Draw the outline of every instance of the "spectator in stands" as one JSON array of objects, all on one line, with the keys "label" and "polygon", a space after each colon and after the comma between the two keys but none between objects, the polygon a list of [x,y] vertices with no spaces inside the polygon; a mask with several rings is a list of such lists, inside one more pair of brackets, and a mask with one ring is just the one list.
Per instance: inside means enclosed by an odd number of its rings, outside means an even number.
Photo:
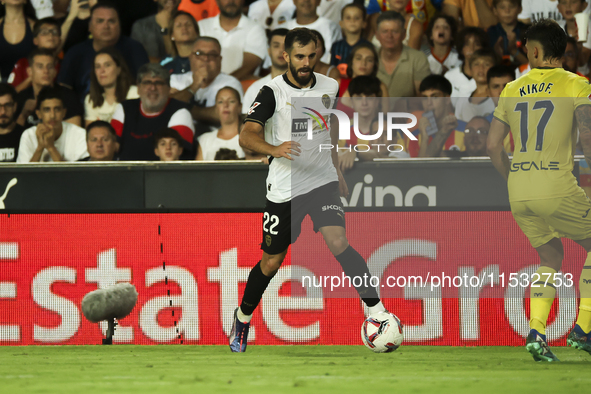
[{"label": "spectator in stands", "polygon": [[420,89],[421,94],[427,98],[422,100],[423,104],[423,111],[412,112],[419,120],[418,126],[411,131],[418,137],[418,141],[407,139],[407,149],[411,157],[438,157],[442,155],[442,150],[461,150],[464,148],[463,141],[463,132],[457,131],[457,120],[454,114],[454,109],[451,103],[450,97],[451,91],[451,85],[448,80],[439,75],[430,75],[421,82]]},{"label": "spectator in stands", "polygon": [[431,19],[427,29],[426,34],[430,47],[428,57],[431,73],[440,75],[444,75],[447,71],[463,65],[456,50],[453,46],[456,40],[457,28],[456,21],[452,17],[445,15],[440,15]]},{"label": "spectator in stands", "polygon": [[229,87],[224,87],[217,92],[215,110],[216,108],[221,125],[219,129],[203,134],[198,138],[199,144],[196,160],[203,160],[210,161],[215,159],[216,152],[221,148],[228,148],[236,151],[239,158],[244,158],[245,154],[243,150],[239,145],[238,136],[241,123],[241,118],[240,116],[242,108],[240,96],[239,92],[233,88]]},{"label": "spectator in stands", "polygon": [[[388,2],[389,6],[389,10],[396,12],[403,16],[404,20],[403,28],[405,29],[402,43],[406,46],[414,49],[419,50],[421,46],[423,33],[423,26],[412,13],[407,13],[406,8],[409,0],[391,0]],[[372,21],[376,26],[376,28],[372,29],[374,32],[377,28],[377,19],[380,17],[374,15]],[[379,42],[375,36],[372,44],[378,46]]]},{"label": "spectator in stands", "polygon": [[[5,10],[5,15],[0,18],[0,80],[7,81],[10,74],[16,62],[20,59],[27,56],[33,48],[33,38],[34,12],[27,0],[4,0],[2,3]],[[29,12],[25,12],[26,7]]]},{"label": "spectator in stands", "polygon": [[[318,31],[324,38],[326,48],[332,48],[333,43],[342,39],[342,34],[340,26],[336,23],[324,17],[318,16],[317,9],[320,3],[320,0],[293,0],[296,7],[296,18],[287,22],[284,27],[289,30],[298,27],[303,27]],[[320,60],[328,64],[331,58],[330,52],[327,51]]]},{"label": "spectator in stands", "polygon": [[361,5],[356,3],[352,3],[347,5],[342,9],[340,26],[344,35],[344,38],[333,43],[331,50],[331,59],[330,64],[337,67],[342,78],[347,77],[347,64],[349,56],[356,45],[369,42],[362,37],[362,33],[366,26],[366,21],[367,17],[365,8]]},{"label": "spectator in stands", "polygon": [[[369,42],[364,42],[355,46],[349,56],[347,64],[347,73],[346,78],[341,78],[339,88],[339,97],[349,97],[348,86],[351,80],[359,76],[377,76],[379,64],[379,56],[373,44]],[[388,97],[389,95],[387,86],[382,81],[381,87],[382,92],[381,97]]]},{"label": "spectator in stands", "polygon": [[107,122],[100,120],[90,123],[87,127],[86,139],[87,143],[88,157],[79,161],[115,161],[115,155],[119,149],[119,145],[117,141],[117,136],[113,127]]},{"label": "spectator in stands", "polygon": [[[558,0],[558,9],[563,18],[558,23],[565,31],[569,37],[573,37],[578,43],[578,71],[584,74],[589,74],[589,68],[588,64],[591,53],[591,24],[588,25],[586,38],[583,42],[583,37],[578,37],[578,29],[574,15],[578,13],[582,13],[588,7],[588,3],[583,0]],[[526,58],[522,63],[526,63],[528,58]]]},{"label": "spectator in stands", "polygon": [[19,93],[17,99],[19,117],[17,122],[26,128],[37,125],[40,120],[37,115],[38,104],[36,100],[42,88],[49,86],[55,87],[56,90],[60,91],[61,99],[64,105],[65,113],[65,122],[81,126],[84,112],[82,105],[78,100],[75,93],[69,89],[54,83],[57,72],[56,67],[56,60],[52,50],[39,48],[33,50],[29,56],[29,66],[26,71],[31,79],[31,86]]},{"label": "spectator in stands", "polygon": [[472,89],[476,89],[476,84],[472,77],[472,73],[469,66],[471,55],[477,50],[488,47],[488,42],[486,33],[482,29],[474,27],[467,27],[460,31],[457,39],[456,46],[459,58],[462,62],[462,65],[451,70],[443,75],[449,80],[452,85],[452,92],[451,97],[455,98],[459,97],[460,87],[469,85]]},{"label": "spectator in stands", "polygon": [[183,139],[175,129],[171,128],[164,128],[157,131],[154,136],[154,154],[158,157],[160,161],[178,161],[183,153],[183,146],[184,142]]},{"label": "spectator in stands", "polygon": [[199,29],[196,20],[189,13],[182,11],[178,11],[173,18],[171,24],[171,40],[173,44],[174,56],[165,59],[160,63],[172,74],[182,74],[190,71],[190,61],[189,57],[192,52],[193,45],[199,36]]},{"label": "spectator in stands", "polygon": [[85,41],[89,38],[89,25],[91,13],[91,8],[95,6],[98,0],[71,0],[69,12],[61,27],[61,36],[64,52],[67,53],[72,47]]},{"label": "spectator in stands", "polygon": [[210,37],[199,37],[193,47],[193,52],[190,57],[191,65],[191,72],[179,75],[175,74],[171,76],[172,97],[185,102],[194,102],[195,104],[191,111],[193,118],[198,121],[197,136],[207,131],[212,131],[219,122],[219,118],[215,106],[217,92],[223,87],[228,86],[235,88],[243,96],[242,84],[234,77],[221,72],[221,47],[217,39]]},{"label": "spectator in stands", "polygon": [[140,68],[137,79],[139,99],[127,100],[117,105],[111,123],[117,134],[120,145],[120,160],[157,160],[154,150],[154,133],[163,128],[173,128],[180,134],[183,139],[184,150],[190,154],[193,150],[194,129],[193,120],[186,104],[174,99],[169,99],[170,87],[170,75],[162,66],[149,62]]},{"label": "spectator in stands", "polygon": [[421,52],[403,45],[403,41],[405,34],[405,30],[404,26],[405,20],[402,15],[394,11],[386,11],[381,14],[377,21],[376,37],[381,45],[378,73],[377,76],[388,87],[389,97],[412,97],[418,95],[421,81],[430,74],[429,64],[425,55]]},{"label": "spectator in stands", "polygon": [[558,22],[562,20],[562,16],[558,10],[558,0],[522,0],[522,10],[518,17],[520,21],[528,25],[543,19],[551,19]]},{"label": "spectator in stands", "polygon": [[220,148],[216,153],[214,159],[215,161],[234,160],[240,160],[236,151],[232,149],[222,148]]},{"label": "spectator in stands", "polygon": [[17,114],[16,93],[14,87],[6,83],[0,83],[0,162],[15,162],[16,160],[21,136],[25,128],[16,123]]},{"label": "spectator in stands", "polygon": [[476,116],[469,121],[466,126],[464,132],[464,139],[465,151],[460,151],[454,150],[445,152],[446,155],[450,157],[471,157],[488,156],[486,147],[488,134],[490,127],[490,122],[485,118],[480,116]]},{"label": "spectator in stands", "polygon": [[562,66],[565,70],[571,72],[589,79],[588,77],[578,71],[579,45],[574,37],[567,37],[567,44],[564,57],[563,59]]},{"label": "spectator in stands", "polygon": [[498,19],[499,23],[489,28],[487,32],[489,37],[489,42],[493,47],[499,59],[503,59],[503,63],[519,65],[529,62],[521,47],[521,39],[527,28],[527,26],[518,20],[518,15],[521,10],[521,0],[493,0],[493,10],[495,15]]},{"label": "spectator in stands", "polygon": [[326,50],[324,40],[322,36],[319,32],[315,30],[311,30],[317,37],[317,43],[316,47],[317,49],[317,53],[316,57],[317,59],[315,67],[314,72],[330,77],[336,80],[340,79],[340,74],[337,68],[334,66],[326,63],[321,60]]},{"label": "spectator in stands", "polygon": [[[46,18],[36,22],[33,31],[33,43],[38,48],[51,49],[56,57],[61,47],[60,28],[59,22],[53,18]],[[14,86],[18,93],[31,85],[31,80],[26,71],[29,65],[27,56],[17,61],[9,77],[8,82]],[[59,61],[56,61],[56,68],[59,72]]]},{"label": "spectator in stands", "polygon": [[84,102],[85,112],[85,125],[98,120],[110,122],[117,104],[130,99],[135,99],[139,97],[138,92],[124,59],[117,49],[113,47],[107,47],[97,52],[94,61],[94,66],[91,76],[90,92],[86,97]]},{"label": "spectator in stands", "polygon": [[261,65],[266,53],[266,45],[267,40],[264,29],[255,22],[241,13],[245,0],[217,0],[220,14],[214,17],[204,19],[198,22],[200,31],[205,32],[209,36],[217,39],[221,43],[222,67],[222,72],[231,75],[240,80],[252,79],[253,73]]},{"label": "spectator in stands", "polygon": [[93,62],[97,51],[109,46],[115,46],[123,55],[133,77],[135,77],[141,65],[149,61],[147,54],[141,44],[134,40],[121,35],[118,12],[114,6],[109,3],[98,2],[91,10],[89,29],[93,37],[71,48],[64,57],[58,78],[58,82],[73,89],[82,103],[89,90],[91,72],[93,68]]},{"label": "spectator in stands", "polygon": [[36,110],[40,123],[25,130],[22,135],[17,158],[18,163],[36,162],[65,161],[74,162],[88,156],[86,140],[86,131],[79,126],[63,121],[66,111],[62,97],[62,90],[48,86],[39,91]]},{"label": "spectator in stands", "polygon": [[173,15],[177,10],[180,0],[156,0],[158,5],[158,13],[139,20],[134,23],[132,29],[131,38],[141,43],[147,52],[151,62],[160,62],[165,58],[173,54],[172,43],[170,39],[169,29]]},{"label": "spectator in stands", "polygon": [[197,21],[218,15],[219,13],[219,9],[216,0],[181,0],[179,7],[178,6],[179,11],[183,11],[188,13],[192,15],[195,20]]},{"label": "spectator in stands", "polygon": [[[31,4],[35,10],[36,19],[41,19],[54,16],[53,1],[39,0],[30,0]],[[58,1],[60,0],[55,0]]]},{"label": "spectator in stands", "polygon": [[480,27],[484,29],[496,24],[497,20],[492,10],[492,0],[444,0],[441,13],[454,17],[459,24],[465,26]]},{"label": "spectator in stands", "polygon": [[[515,80],[515,71],[511,66],[503,65],[497,65],[490,68],[487,73],[487,80],[489,93],[495,107],[497,107],[501,92],[507,84]],[[514,141],[510,132],[504,140],[504,148],[507,153],[511,154],[514,150]],[[494,113],[492,113],[485,117],[489,123],[492,123]],[[568,44],[567,46],[567,52],[568,50]]]},{"label": "spectator in stands", "polygon": [[262,27],[268,31],[274,30],[278,28],[283,28],[283,24],[293,18],[296,8],[292,0],[256,0],[249,6],[248,13],[248,17],[253,20]]},{"label": "spectator in stands", "polygon": [[287,64],[283,55],[285,38],[288,30],[283,28],[273,30],[269,33],[268,54],[271,60],[271,69],[269,74],[251,84],[244,95],[242,113],[246,114],[261,88],[268,83],[274,78],[286,72],[287,70]]},{"label": "spectator in stands", "polygon": [[486,116],[493,113],[495,109],[494,101],[490,98],[490,93],[488,87],[487,74],[490,68],[496,64],[496,60],[495,53],[489,49],[480,49],[474,53],[470,59],[470,67],[473,74],[473,78],[476,83],[476,88],[467,87],[460,89],[460,95],[455,105],[455,114],[458,120],[459,130],[463,129],[466,123],[476,116]]}]

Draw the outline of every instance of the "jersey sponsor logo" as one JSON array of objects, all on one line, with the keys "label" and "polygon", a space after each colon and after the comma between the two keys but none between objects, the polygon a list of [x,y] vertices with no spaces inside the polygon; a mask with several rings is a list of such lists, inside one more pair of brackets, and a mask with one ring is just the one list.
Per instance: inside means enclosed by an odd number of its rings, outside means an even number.
[{"label": "jersey sponsor logo", "polygon": [[334,210],[339,212],[337,212],[340,216],[340,213],[344,214],[344,210],[343,207],[335,204],[330,204],[328,205],[324,205],[322,208],[322,212]]},{"label": "jersey sponsor logo", "polygon": [[251,115],[260,104],[260,102],[254,102],[250,108],[249,109],[247,113],[247,115]]},{"label": "jersey sponsor logo", "polygon": [[271,246],[272,241],[272,237],[269,235],[265,235],[265,242],[267,246]]},{"label": "jersey sponsor logo", "polygon": [[543,161],[536,162],[534,161],[525,161],[518,163],[512,163],[510,171],[513,172],[523,171],[538,170],[544,170],[542,171],[551,170],[559,170],[559,162],[553,161],[549,162],[545,167]]},{"label": "jersey sponsor logo", "polygon": [[331,107],[332,101],[329,95],[328,94],[324,94],[322,97],[322,103],[326,109],[330,109]]}]

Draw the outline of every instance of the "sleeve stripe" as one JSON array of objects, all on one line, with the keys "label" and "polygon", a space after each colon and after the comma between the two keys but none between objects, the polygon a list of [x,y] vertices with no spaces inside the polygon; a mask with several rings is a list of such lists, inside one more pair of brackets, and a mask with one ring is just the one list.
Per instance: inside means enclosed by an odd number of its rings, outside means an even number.
[{"label": "sleeve stripe", "polygon": [[508,127],[510,127],[510,125],[506,122],[502,120],[496,116],[493,117],[498,120],[498,121],[502,123]]},{"label": "sleeve stripe", "polygon": [[264,127],[265,125],[264,123],[256,119],[250,118],[246,118],[243,123],[250,122],[254,122],[259,124]]},{"label": "sleeve stripe", "polygon": [[192,145],[193,143],[193,132],[189,127],[182,125],[178,125],[170,127],[175,130],[180,134],[182,138]]},{"label": "sleeve stripe", "polygon": [[112,119],[111,122],[112,127],[114,128],[118,137],[122,137],[123,123],[115,119]]}]

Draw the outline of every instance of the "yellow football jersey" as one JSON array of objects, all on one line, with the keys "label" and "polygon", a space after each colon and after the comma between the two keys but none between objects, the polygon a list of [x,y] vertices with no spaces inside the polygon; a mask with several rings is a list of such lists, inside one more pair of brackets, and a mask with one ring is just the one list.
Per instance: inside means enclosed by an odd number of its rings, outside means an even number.
[{"label": "yellow football jersey", "polygon": [[552,198],[570,195],[576,192],[577,182],[572,173],[574,160],[573,155],[576,142],[576,133],[574,111],[579,105],[591,105],[591,86],[586,79],[559,68],[535,68],[517,80],[510,83],[504,88],[493,116],[510,127],[515,146],[508,181],[509,201],[522,201]]}]

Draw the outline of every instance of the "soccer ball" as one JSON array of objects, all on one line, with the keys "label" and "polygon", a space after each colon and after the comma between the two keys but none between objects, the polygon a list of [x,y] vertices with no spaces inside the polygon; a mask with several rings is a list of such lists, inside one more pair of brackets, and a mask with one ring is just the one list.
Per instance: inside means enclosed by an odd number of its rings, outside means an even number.
[{"label": "soccer ball", "polygon": [[387,312],[378,312],[367,317],[363,323],[361,329],[361,335],[364,345],[376,353],[387,353],[396,350],[401,344],[403,340],[403,326],[398,318],[394,314]]}]

